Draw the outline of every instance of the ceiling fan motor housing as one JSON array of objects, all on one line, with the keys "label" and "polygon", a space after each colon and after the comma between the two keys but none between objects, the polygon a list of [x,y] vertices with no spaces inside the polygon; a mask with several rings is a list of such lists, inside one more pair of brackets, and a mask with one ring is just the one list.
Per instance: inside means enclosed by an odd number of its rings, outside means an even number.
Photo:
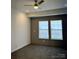
[{"label": "ceiling fan motor housing", "polygon": [[38,6],[37,2],[36,4],[35,2],[34,6]]}]

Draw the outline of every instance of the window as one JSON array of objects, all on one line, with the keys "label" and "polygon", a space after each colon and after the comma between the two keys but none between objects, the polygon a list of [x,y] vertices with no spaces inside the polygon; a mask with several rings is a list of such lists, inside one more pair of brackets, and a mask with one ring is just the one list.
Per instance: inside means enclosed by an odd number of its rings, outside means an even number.
[{"label": "window", "polygon": [[42,39],[48,39],[49,38],[48,31],[48,21],[39,21],[39,38]]},{"label": "window", "polygon": [[[43,39],[56,40],[63,40],[62,31],[62,20],[52,20],[48,21],[39,21],[39,39]],[[50,32],[50,33],[49,34],[49,32]]]},{"label": "window", "polygon": [[62,36],[62,20],[52,20],[54,21],[50,21],[51,25],[51,40],[54,40],[52,39],[57,40],[62,40],[63,39]]}]

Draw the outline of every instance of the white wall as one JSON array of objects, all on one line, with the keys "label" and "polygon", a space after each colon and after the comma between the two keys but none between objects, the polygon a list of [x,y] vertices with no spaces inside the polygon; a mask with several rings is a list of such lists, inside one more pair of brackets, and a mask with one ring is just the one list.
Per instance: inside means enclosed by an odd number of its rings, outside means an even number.
[{"label": "white wall", "polygon": [[28,17],[25,13],[19,11],[13,8],[12,8],[11,12],[12,10],[11,15],[11,52],[13,52],[29,44],[30,44],[30,21]]}]

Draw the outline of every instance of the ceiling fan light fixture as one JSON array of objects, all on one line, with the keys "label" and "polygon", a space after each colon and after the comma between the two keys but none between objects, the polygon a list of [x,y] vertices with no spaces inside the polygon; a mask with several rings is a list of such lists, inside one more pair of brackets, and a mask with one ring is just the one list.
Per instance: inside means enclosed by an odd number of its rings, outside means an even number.
[{"label": "ceiling fan light fixture", "polygon": [[35,3],[34,8],[34,9],[38,9],[39,8],[37,3],[36,5]]},{"label": "ceiling fan light fixture", "polygon": [[34,9],[38,9],[38,6],[34,6]]}]

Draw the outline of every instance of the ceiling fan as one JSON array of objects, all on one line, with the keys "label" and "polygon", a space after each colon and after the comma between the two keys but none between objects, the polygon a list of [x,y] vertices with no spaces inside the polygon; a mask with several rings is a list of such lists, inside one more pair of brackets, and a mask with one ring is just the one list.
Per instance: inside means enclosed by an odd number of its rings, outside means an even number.
[{"label": "ceiling fan", "polygon": [[33,9],[38,9],[38,6],[42,4],[44,1],[45,0],[42,0],[38,2],[38,0],[34,0],[35,3],[32,5],[23,5],[26,6],[33,6],[35,8]]}]

